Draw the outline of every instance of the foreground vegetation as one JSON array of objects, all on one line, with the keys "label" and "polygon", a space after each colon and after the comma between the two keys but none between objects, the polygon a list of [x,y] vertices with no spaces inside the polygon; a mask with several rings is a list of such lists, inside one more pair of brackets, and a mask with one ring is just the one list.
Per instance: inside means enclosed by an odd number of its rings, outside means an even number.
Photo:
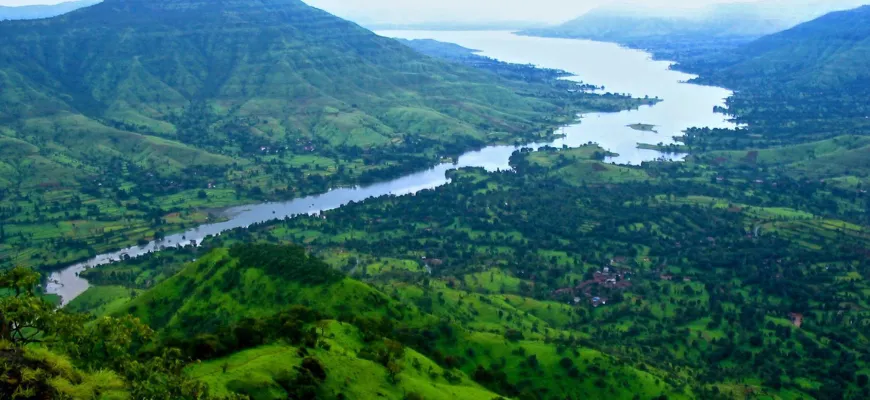
[{"label": "foreground vegetation", "polygon": [[[280,386],[290,364],[301,362],[299,343],[257,327],[264,335],[242,346],[233,332],[238,326],[269,327],[294,304],[310,308],[332,322],[321,333],[315,318],[307,320],[326,347],[309,338],[309,350],[339,382],[328,377],[319,387],[335,396],[368,397],[375,393],[396,398],[411,390],[428,398],[441,398],[430,389],[450,384],[450,395],[473,398],[483,393],[525,399],[576,398],[741,398],[748,395],[778,398],[859,398],[867,396],[866,342],[867,232],[858,218],[868,199],[844,195],[831,186],[765,171],[695,161],[623,167],[598,162],[602,149],[590,146],[578,149],[519,152],[511,159],[517,173],[488,173],[475,169],[455,172],[452,185],[410,196],[375,199],[322,214],[265,224],[207,240],[201,248],[178,249],[84,273],[95,286],[68,308],[100,315],[133,315],[159,332],[163,343],[181,349],[190,359],[211,360],[186,368],[187,376],[205,382],[215,394],[245,394],[257,398],[279,398],[288,392]],[[406,359],[392,376],[389,363],[365,362],[369,346],[380,346],[384,337],[420,360]],[[303,245],[329,265],[295,250],[255,242]]]}]

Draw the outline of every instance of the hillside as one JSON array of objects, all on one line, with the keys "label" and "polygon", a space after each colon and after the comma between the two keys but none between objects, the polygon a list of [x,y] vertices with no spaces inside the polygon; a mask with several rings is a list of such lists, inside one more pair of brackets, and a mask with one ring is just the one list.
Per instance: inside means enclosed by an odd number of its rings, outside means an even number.
[{"label": "hillside", "polygon": [[[290,390],[287,383],[295,374],[293,366],[312,356],[321,362],[328,375],[319,388],[324,398],[335,398],[340,392],[347,398],[383,397],[403,400],[408,393],[416,393],[427,399],[515,397],[539,398],[549,393],[564,395],[584,393],[629,398],[633,392],[652,397],[671,392],[682,397],[670,384],[657,381],[665,373],[625,363],[620,357],[608,355],[567,336],[564,305],[517,296],[481,296],[453,288],[449,282],[434,279],[426,284],[416,279],[380,287],[352,279],[298,247],[236,242],[228,248],[202,249],[205,255],[112,312],[118,318],[131,314],[157,331],[161,346],[177,347],[190,359],[204,361],[187,365],[186,376],[207,383],[212,395],[246,394],[255,399],[285,398]],[[381,260],[392,268],[418,268],[409,261]],[[115,297],[97,286],[89,293],[109,299]],[[136,264],[107,268],[105,278]],[[385,343],[400,353],[397,359],[383,353]],[[593,373],[597,380],[559,380],[566,376],[579,378]],[[522,378],[523,372],[538,375],[539,383]],[[81,308],[86,303],[78,300],[70,307]],[[367,258],[361,265],[374,268]]]},{"label": "hillside", "polygon": [[748,124],[748,128],[723,135],[696,134],[701,140],[695,143],[718,148],[727,148],[735,144],[752,147],[790,144],[829,139],[839,135],[870,134],[870,106],[866,101],[870,91],[870,72],[866,67],[870,54],[870,5],[855,9],[831,13],[783,32],[764,37],[734,50],[721,53],[714,57],[683,62],[679,67],[701,75],[699,82],[734,88],[738,91],[728,102],[728,112],[740,122]]},{"label": "hillside", "polygon": [[711,73],[710,79],[732,82],[739,88],[750,87],[762,82],[770,82],[806,90],[836,91],[845,88],[852,90],[867,90],[870,73],[865,67],[870,53],[867,49],[870,42],[870,5],[855,9],[831,13],[788,30],[761,38],[738,49],[718,61],[717,70]]},{"label": "hillside", "polygon": [[7,20],[22,20],[31,19],[48,18],[64,14],[75,10],[93,5],[98,3],[103,0],[81,0],[77,1],[70,1],[52,5],[42,5],[20,6],[8,7],[10,6],[0,6],[0,21]]},{"label": "hillside", "polygon": [[442,157],[491,143],[535,140],[552,133],[552,127],[572,118],[576,108],[617,110],[637,106],[640,102],[622,97],[603,98],[583,93],[572,95],[556,86],[508,79],[480,70],[435,60],[297,0],[225,0],[205,2],[193,0],[111,0],[52,19],[0,22],[0,153],[0,232],[16,241],[0,243],[0,264],[54,265],[155,237],[211,218],[200,210],[268,199],[286,199],[342,185],[370,182],[437,163]]}]

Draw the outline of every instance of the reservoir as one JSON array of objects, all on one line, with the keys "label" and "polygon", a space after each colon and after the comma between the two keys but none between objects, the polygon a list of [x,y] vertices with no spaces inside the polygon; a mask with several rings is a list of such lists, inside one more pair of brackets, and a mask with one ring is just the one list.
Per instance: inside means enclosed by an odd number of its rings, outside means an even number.
[{"label": "reservoir", "polygon": [[[463,154],[453,163],[440,164],[424,171],[410,171],[406,176],[373,185],[334,189],[325,193],[277,203],[264,203],[231,208],[222,212],[227,221],[197,227],[182,233],[167,236],[162,240],[101,255],[50,274],[46,292],[61,296],[64,305],[88,289],[88,282],[78,276],[79,272],[127,257],[134,257],[168,247],[198,243],[206,237],[233,229],[301,214],[314,214],[373,197],[409,194],[447,184],[446,171],[466,167],[482,167],[491,171],[509,169],[509,159],[512,153],[522,147],[538,148],[547,145],[557,147],[577,147],[593,142],[618,155],[606,161],[621,164],[638,164],[659,159],[680,160],[686,155],[638,149],[637,143],[669,144],[686,129],[692,127],[728,128],[735,126],[726,120],[724,115],[712,112],[715,106],[723,106],[731,92],[725,89],[684,83],[695,76],[670,70],[671,62],[653,60],[648,53],[624,48],[614,44],[581,40],[541,38],[518,36],[509,32],[387,31],[378,33],[384,36],[411,39],[431,39],[458,44],[471,49],[479,50],[481,55],[512,63],[531,64],[546,68],[560,69],[576,75],[570,79],[605,87],[604,92],[627,93],[637,97],[657,97],[664,100],[656,105],[617,113],[593,113],[582,115],[579,123],[561,128],[558,133],[565,135],[549,143],[532,143],[521,146],[492,146]],[[652,129],[637,129],[638,125]]]}]

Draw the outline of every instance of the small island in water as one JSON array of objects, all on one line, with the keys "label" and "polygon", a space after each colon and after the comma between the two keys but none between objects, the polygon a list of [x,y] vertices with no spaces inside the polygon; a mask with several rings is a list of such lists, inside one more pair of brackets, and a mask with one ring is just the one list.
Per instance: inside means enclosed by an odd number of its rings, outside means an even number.
[{"label": "small island in water", "polygon": [[656,125],[640,123],[635,123],[637,124],[632,124],[627,126],[635,130],[640,131],[659,133],[655,130],[656,126]]}]

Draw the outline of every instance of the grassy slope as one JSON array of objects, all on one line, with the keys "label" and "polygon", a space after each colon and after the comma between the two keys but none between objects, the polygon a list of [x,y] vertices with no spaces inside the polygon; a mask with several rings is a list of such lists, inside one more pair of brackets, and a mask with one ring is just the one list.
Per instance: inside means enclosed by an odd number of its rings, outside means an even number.
[{"label": "grassy slope", "polygon": [[[372,398],[403,399],[406,393],[418,393],[426,399],[491,399],[499,396],[477,385],[462,374],[458,383],[448,382],[443,376],[445,370],[424,356],[412,350],[407,351],[402,362],[408,366],[402,374],[399,383],[395,385],[388,383],[387,371],[379,364],[356,357],[364,345],[354,325],[332,322],[326,332],[329,350],[320,348],[308,353],[325,363],[327,367],[328,378],[324,385],[328,393],[342,393],[349,398]],[[297,348],[282,344],[274,344],[240,352],[227,357],[189,367],[187,371],[190,376],[206,382],[214,394],[221,395],[232,393],[232,387],[259,385],[268,389],[275,399],[282,399],[283,390],[274,383],[274,377],[279,376],[284,372],[292,371],[292,367],[301,363]],[[269,399],[271,394],[262,396]]]},{"label": "grassy slope", "polygon": [[[665,392],[681,397],[653,371],[643,372],[592,348],[578,349],[571,355],[545,338],[562,334],[570,308],[557,303],[539,301],[514,295],[480,298],[468,292],[453,290],[435,281],[425,292],[419,286],[398,284],[377,288],[349,279],[324,286],[308,286],[267,275],[257,268],[243,269],[228,257],[227,249],[218,249],[185,267],[182,271],[120,307],[114,307],[130,293],[119,293],[111,304],[115,314],[131,313],[164,332],[197,332],[228,324],[244,317],[264,317],[276,313],[292,304],[303,304],[330,315],[388,317],[406,329],[432,329],[441,321],[450,320],[462,327],[457,338],[432,342],[441,357],[475,355],[459,368],[445,375],[445,369],[412,349],[406,353],[404,370],[397,385],[389,384],[384,367],[356,356],[363,346],[355,327],[347,323],[332,322],[327,335],[328,349],[319,346],[312,353],[326,365],[330,377],[324,385],[334,393],[343,393],[351,398],[366,398],[375,395],[398,399],[411,390],[430,398],[449,396],[467,398],[496,397],[493,393],[468,380],[477,365],[487,366],[501,363],[510,380],[538,390],[545,388],[552,394],[585,394],[628,399],[638,392],[652,397]],[[242,387],[272,387],[263,391],[262,398],[279,398],[283,393],[273,380],[301,361],[296,348],[278,343],[189,367],[188,373],[210,384],[218,394]],[[581,372],[593,376],[603,369],[611,371],[606,375],[596,375],[601,382],[568,378],[559,361],[566,356],[572,358]],[[96,303],[98,313],[108,308],[91,300],[112,289],[96,287],[74,307],[85,309]],[[397,263],[384,259],[365,268],[387,274],[402,265],[411,266],[407,261]],[[426,313],[415,304],[428,295],[447,300]],[[528,381],[526,362],[534,354],[540,362],[535,382]],[[523,332],[526,339],[520,342],[507,342],[503,336],[507,327]],[[238,280],[227,281],[225,276],[233,270],[242,270]],[[499,313],[512,315],[510,324],[500,320]],[[334,261],[346,260],[347,253]]]},{"label": "grassy slope", "polygon": [[[384,295],[362,283],[349,279],[323,286],[310,286],[272,276],[255,267],[238,265],[238,261],[228,256],[227,249],[222,249],[209,254],[159,285],[138,297],[116,312],[133,314],[156,329],[179,330],[211,329],[219,325],[225,325],[246,317],[262,317],[277,313],[290,304],[309,305],[321,312],[334,315],[351,310],[354,314],[378,317],[388,315],[402,315],[405,307],[389,301]],[[412,320],[424,318],[412,310],[406,316]]]}]

